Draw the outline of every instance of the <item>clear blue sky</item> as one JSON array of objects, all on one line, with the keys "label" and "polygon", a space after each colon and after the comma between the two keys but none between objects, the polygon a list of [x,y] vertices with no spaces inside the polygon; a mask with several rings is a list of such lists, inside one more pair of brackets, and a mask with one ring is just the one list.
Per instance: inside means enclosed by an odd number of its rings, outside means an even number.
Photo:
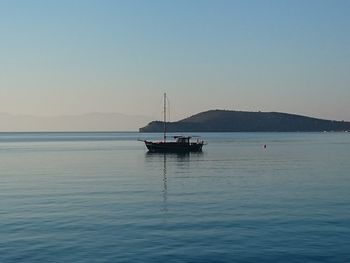
[{"label": "clear blue sky", "polygon": [[172,119],[179,118],[212,108],[244,110],[280,111],[350,121],[350,1],[294,0],[259,1],[181,0],[171,1],[165,0],[153,1],[134,0],[115,1],[61,0],[30,1],[8,0],[0,2],[0,112],[41,115],[77,114],[91,112],[114,112],[160,116],[162,94],[165,90],[170,96]]}]

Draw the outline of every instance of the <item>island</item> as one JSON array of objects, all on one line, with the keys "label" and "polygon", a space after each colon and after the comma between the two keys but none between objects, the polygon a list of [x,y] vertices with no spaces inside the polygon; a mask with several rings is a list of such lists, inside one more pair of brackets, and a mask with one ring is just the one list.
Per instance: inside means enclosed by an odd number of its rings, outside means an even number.
[{"label": "island", "polygon": [[[167,122],[167,132],[309,132],[332,131],[350,131],[350,122],[329,120],[315,118],[293,114],[277,112],[253,112],[243,111],[221,110],[209,110],[175,122]],[[141,132],[163,132],[164,123],[161,121],[153,121],[138,130]]]}]

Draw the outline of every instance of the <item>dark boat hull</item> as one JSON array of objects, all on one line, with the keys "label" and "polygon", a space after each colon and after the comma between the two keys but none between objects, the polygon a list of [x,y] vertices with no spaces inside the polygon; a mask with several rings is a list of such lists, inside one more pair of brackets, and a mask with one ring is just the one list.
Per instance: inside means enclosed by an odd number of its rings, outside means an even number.
[{"label": "dark boat hull", "polygon": [[201,152],[202,150],[203,143],[199,142],[189,143],[167,142],[155,142],[145,141],[145,144],[147,148],[150,152]]}]

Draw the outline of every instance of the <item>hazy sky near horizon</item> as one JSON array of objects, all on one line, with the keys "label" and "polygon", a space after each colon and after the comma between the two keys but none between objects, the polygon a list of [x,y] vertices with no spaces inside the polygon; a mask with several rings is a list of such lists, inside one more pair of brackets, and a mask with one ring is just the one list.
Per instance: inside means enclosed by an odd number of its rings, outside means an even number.
[{"label": "hazy sky near horizon", "polygon": [[187,0],[148,0],[99,1],[84,0],[36,1],[0,0],[0,111],[15,114],[50,115],[78,114],[92,112],[114,112],[161,117],[162,93],[167,92],[170,99],[172,121],[204,110],[215,109],[278,111],[342,120],[350,120],[350,1],[332,0],[274,0],[259,1]]}]

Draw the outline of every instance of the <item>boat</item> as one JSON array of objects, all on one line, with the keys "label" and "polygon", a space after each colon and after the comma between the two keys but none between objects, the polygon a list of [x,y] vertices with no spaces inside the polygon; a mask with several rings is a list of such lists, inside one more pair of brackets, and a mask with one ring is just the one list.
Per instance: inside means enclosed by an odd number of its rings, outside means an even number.
[{"label": "boat", "polygon": [[[149,152],[180,152],[184,153],[191,152],[201,152],[202,148],[205,143],[202,139],[201,141],[198,136],[173,136],[174,141],[167,141],[167,137],[166,108],[166,103],[167,99],[166,97],[166,93],[164,93],[164,118],[163,125],[164,123],[163,130],[163,141],[153,141],[143,140]],[[191,139],[196,137],[197,139],[195,141],[191,140]]]},{"label": "boat", "polygon": [[199,140],[192,142],[191,140],[192,136],[174,136],[175,141],[161,141],[155,142],[144,140],[145,144],[147,148],[150,152],[201,152],[205,141]]}]

